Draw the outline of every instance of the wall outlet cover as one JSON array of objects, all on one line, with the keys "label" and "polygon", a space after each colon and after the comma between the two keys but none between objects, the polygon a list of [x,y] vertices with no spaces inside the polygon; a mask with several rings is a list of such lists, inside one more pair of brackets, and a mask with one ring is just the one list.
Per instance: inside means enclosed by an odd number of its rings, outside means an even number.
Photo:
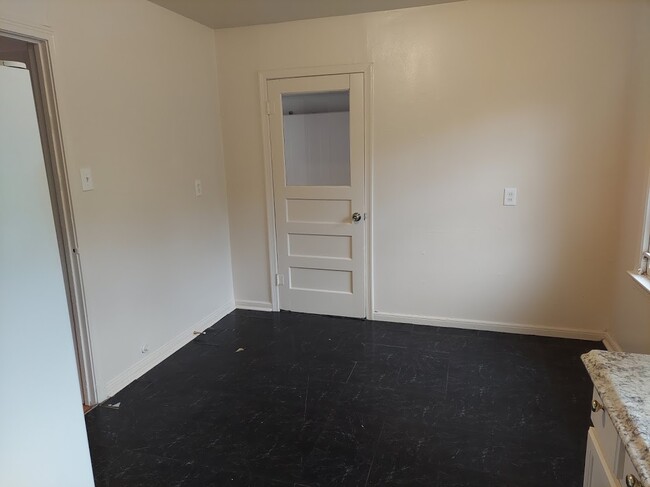
[{"label": "wall outlet cover", "polygon": [[89,191],[94,189],[94,183],[92,173],[90,168],[86,167],[80,169],[81,180],[82,186],[82,191]]},{"label": "wall outlet cover", "polygon": [[509,187],[504,189],[504,193],[503,204],[505,206],[516,206],[517,204],[517,188],[513,187]]}]

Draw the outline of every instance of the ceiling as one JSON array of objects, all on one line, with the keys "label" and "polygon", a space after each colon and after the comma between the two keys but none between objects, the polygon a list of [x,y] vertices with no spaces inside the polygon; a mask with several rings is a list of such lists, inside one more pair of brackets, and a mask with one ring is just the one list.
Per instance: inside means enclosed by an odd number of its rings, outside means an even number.
[{"label": "ceiling", "polygon": [[155,3],[184,16],[213,28],[222,28],[274,23],[296,20],[345,15],[360,13],[453,2],[458,0],[149,0]]}]

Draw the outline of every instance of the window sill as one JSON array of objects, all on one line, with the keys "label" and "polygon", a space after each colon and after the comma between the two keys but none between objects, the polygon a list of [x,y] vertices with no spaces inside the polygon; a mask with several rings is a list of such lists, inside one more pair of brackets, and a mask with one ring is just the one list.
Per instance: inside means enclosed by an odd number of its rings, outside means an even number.
[{"label": "window sill", "polygon": [[628,271],[628,273],[634,280],[639,286],[647,292],[650,293],[650,277],[647,276],[649,275],[640,275],[630,271]]}]

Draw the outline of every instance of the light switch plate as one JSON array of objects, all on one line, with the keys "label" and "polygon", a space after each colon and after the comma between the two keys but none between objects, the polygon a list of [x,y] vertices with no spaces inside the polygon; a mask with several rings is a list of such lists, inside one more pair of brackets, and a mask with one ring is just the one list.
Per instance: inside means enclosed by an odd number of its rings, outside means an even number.
[{"label": "light switch plate", "polygon": [[82,191],[89,191],[94,189],[94,183],[92,175],[91,169],[86,167],[87,168],[81,168],[80,171],[82,187]]},{"label": "light switch plate", "polygon": [[503,205],[506,206],[516,206],[517,204],[517,188],[511,187],[504,189],[504,194]]}]

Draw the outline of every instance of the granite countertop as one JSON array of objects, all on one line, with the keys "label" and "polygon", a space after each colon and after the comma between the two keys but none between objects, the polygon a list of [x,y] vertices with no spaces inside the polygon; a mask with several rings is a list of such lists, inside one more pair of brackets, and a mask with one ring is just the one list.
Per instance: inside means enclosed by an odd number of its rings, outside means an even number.
[{"label": "granite countertop", "polygon": [[583,362],[619,435],[623,442],[633,464],[637,470],[643,486],[650,487],[650,355],[594,350],[581,356]]}]

